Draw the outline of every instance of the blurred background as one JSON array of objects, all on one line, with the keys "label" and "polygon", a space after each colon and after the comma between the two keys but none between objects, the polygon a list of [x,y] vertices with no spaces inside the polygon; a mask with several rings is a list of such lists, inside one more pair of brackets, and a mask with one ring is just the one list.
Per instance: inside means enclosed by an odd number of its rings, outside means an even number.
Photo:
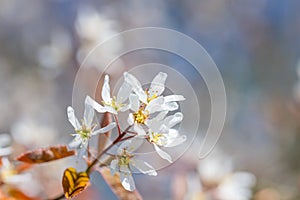
[{"label": "blurred background", "polygon": [[[205,48],[217,65],[225,83],[228,104],[226,123],[220,141],[210,156],[200,161],[194,153],[199,147],[199,141],[194,143],[189,150],[173,165],[160,171],[158,177],[136,176],[137,187],[144,199],[196,199],[245,200],[249,199],[262,200],[300,200],[300,50],[300,1],[290,0],[258,0],[244,1],[222,0],[199,1],[187,0],[118,1],[106,0],[102,1],[90,0],[82,1],[60,0],[46,1],[30,0],[26,1],[10,0],[0,0],[0,131],[4,136],[1,140],[2,150],[12,144],[14,156],[25,150],[70,141],[72,128],[66,118],[66,107],[72,103],[72,94],[73,84],[77,70],[88,52],[100,42],[119,32],[133,28],[149,26],[165,27],[179,31],[193,38]],[[61,192],[60,183],[64,164],[76,162],[68,159],[45,166],[43,165],[30,170],[38,183],[31,181],[34,192],[24,189],[30,196],[54,196]],[[111,56],[123,44],[120,40],[120,46],[116,45],[105,52],[96,52],[94,57],[89,60],[89,65],[101,68],[101,56]],[[112,192],[96,187],[90,193],[95,196],[89,199],[98,199],[99,194],[104,199],[114,199]],[[122,70],[136,62],[129,57],[123,59]],[[189,73],[189,78],[193,81],[193,74]],[[117,67],[113,73],[120,74]],[[176,63],[184,68],[184,63]],[[203,86],[199,83],[199,91]],[[101,177],[95,177],[100,182]]]}]

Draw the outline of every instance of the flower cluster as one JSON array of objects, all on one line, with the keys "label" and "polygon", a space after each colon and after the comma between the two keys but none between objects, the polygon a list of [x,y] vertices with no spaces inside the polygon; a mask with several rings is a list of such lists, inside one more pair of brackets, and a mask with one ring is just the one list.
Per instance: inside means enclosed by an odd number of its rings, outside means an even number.
[{"label": "flower cluster", "polygon": [[[100,104],[87,95],[85,102],[85,107],[84,116],[80,124],[76,116],[72,107],[68,107],[67,111],[69,120],[75,129],[74,137],[73,141],[68,145],[79,150],[79,156],[82,156],[88,147],[88,143],[92,136],[110,131],[117,127],[118,132],[118,136],[110,146],[97,156],[97,160],[114,145],[119,145],[116,154],[113,154],[114,158],[110,163],[111,173],[119,172],[122,186],[127,190],[132,191],[136,189],[132,175],[135,171],[154,176],[158,175],[151,165],[144,161],[137,159],[135,152],[141,145],[144,140],[152,144],[159,156],[167,161],[172,162],[171,156],[161,148],[165,147],[173,147],[183,143],[186,139],[186,135],[180,135],[175,126],[183,120],[183,114],[175,111],[179,108],[178,102],[186,99],[181,95],[171,95],[163,96],[167,74],[160,71],[152,81],[149,88],[144,89],[136,77],[126,71],[124,74],[124,81],[118,91],[117,96],[112,96],[109,81],[109,76],[105,74],[102,92],[102,101]],[[100,113],[109,113],[114,116],[115,121],[97,130],[94,122],[94,110]],[[120,112],[124,112],[128,113],[126,122],[129,126],[122,132],[118,118]],[[98,162],[96,161],[91,164],[92,166]],[[172,110],[174,114],[168,115]]]}]

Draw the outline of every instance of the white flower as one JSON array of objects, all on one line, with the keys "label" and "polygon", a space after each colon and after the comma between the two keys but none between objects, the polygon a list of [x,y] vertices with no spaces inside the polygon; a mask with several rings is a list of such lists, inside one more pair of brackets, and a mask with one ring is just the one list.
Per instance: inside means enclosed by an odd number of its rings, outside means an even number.
[{"label": "white flower", "polygon": [[132,90],[130,85],[126,82],[123,82],[123,83],[118,92],[117,97],[111,97],[110,92],[109,80],[109,76],[105,74],[104,83],[102,89],[102,100],[103,106],[98,103],[92,99],[88,99],[88,104],[89,104],[96,110],[101,113],[108,112],[113,113],[111,114],[116,114],[120,111],[123,112],[129,109],[129,104],[124,103],[128,98]]},{"label": "white flower", "polygon": [[163,151],[160,147],[173,147],[181,144],[186,141],[186,135],[179,135],[178,130],[171,128],[173,127],[177,124],[181,122],[183,118],[183,114],[179,112],[178,112],[173,115],[164,118],[166,112],[161,112],[163,113],[158,114],[155,118],[150,121],[148,125],[149,129],[147,133],[147,140],[154,145],[154,147],[159,156],[167,160],[171,163],[172,161],[171,156],[167,153]]},{"label": "white flower", "polygon": [[0,157],[6,156],[12,153],[12,147],[10,146],[11,140],[11,138],[9,134],[3,133],[4,134],[0,134]]},{"label": "white flower", "polygon": [[106,126],[95,131],[96,124],[93,124],[94,114],[94,110],[89,103],[89,102],[91,98],[87,95],[85,102],[84,118],[83,119],[81,125],[75,115],[74,110],[70,105],[67,109],[67,112],[69,121],[75,129],[75,133],[71,135],[75,137],[73,140],[69,145],[72,148],[76,148],[80,150],[79,155],[79,156],[83,155],[88,144],[89,139],[93,136],[98,134],[108,132],[106,131],[112,130],[116,125],[115,121]]},{"label": "white flower", "polygon": [[[149,90],[145,90],[143,89],[141,84],[136,77],[135,77],[131,74],[125,71],[124,76],[125,82],[126,82],[131,85],[134,92],[138,97],[141,102],[147,105],[161,96],[165,89],[165,82],[167,77],[167,73],[160,72],[155,76],[151,83]],[[156,105],[152,105],[156,108],[156,112],[164,110],[174,111],[174,110],[178,109],[178,105],[175,101],[182,101],[186,99],[181,95],[171,95],[164,97],[163,98],[157,101],[161,104],[156,104],[159,103],[155,101]]]},{"label": "white flower", "polygon": [[20,172],[16,171],[16,170],[13,164],[11,163],[10,162],[7,157],[2,157],[1,160],[2,165],[0,169],[0,182],[13,185],[23,184],[24,182],[31,181],[32,177],[31,174],[28,173],[18,174]]},{"label": "white flower", "polygon": [[116,157],[116,159],[112,160],[111,164],[110,165],[112,175],[116,172],[120,172],[120,179],[123,187],[127,190],[131,191],[135,190],[135,184],[133,179],[132,174],[134,171],[139,170],[138,171],[148,175],[155,176],[157,175],[157,173],[153,167],[146,162],[143,161],[138,159],[135,159],[133,153],[140,145],[138,140],[128,140],[123,143],[122,143],[118,149],[118,153]]},{"label": "white flower", "polygon": [[198,167],[198,171],[202,181],[206,184],[218,185],[227,175],[232,173],[233,171],[233,163],[232,159],[228,156],[222,153],[220,149],[215,149],[208,157],[200,161]]},{"label": "white flower", "polygon": [[163,97],[158,97],[155,99],[149,102],[149,104],[145,105],[146,104],[141,104],[139,98],[136,94],[130,94],[129,99],[131,109],[134,113],[130,113],[127,120],[129,125],[134,125],[133,129],[140,135],[145,135],[146,133],[142,126],[140,125],[144,124],[147,125],[147,122],[150,114],[154,113],[161,110],[160,108],[164,101]]},{"label": "white flower", "polygon": [[256,181],[256,179],[254,175],[250,173],[246,172],[237,172],[235,173],[230,175],[220,184],[216,190],[217,198],[217,199],[224,200],[233,200],[231,199],[238,200],[250,200],[252,196],[252,193],[251,188],[255,185]]}]

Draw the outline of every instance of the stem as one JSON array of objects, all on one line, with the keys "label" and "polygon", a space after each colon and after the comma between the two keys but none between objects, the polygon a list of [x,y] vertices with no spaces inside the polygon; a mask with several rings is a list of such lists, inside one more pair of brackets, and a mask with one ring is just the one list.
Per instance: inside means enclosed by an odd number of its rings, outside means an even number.
[{"label": "stem", "polygon": [[114,118],[117,125],[118,130],[118,134],[121,135],[121,131],[118,119],[119,118],[115,115],[113,115]]},{"label": "stem", "polygon": [[88,167],[86,170],[87,174],[88,172],[88,175],[91,169],[98,161],[104,154],[116,144],[121,141],[122,141],[123,137],[125,136],[127,132],[131,127],[132,126],[128,126],[125,131],[122,132],[114,141],[99,154]]},{"label": "stem", "polygon": [[[126,140],[124,139],[128,139],[134,136],[129,136],[125,138],[123,138],[130,129],[133,126],[128,126],[114,141],[99,154],[88,167],[86,170],[86,172],[88,175],[90,171],[95,164],[97,164],[98,160],[100,159],[102,155],[106,154],[106,152],[116,144],[119,142]],[[50,200],[58,200],[63,198],[64,196],[64,194],[61,195],[57,197],[52,199],[47,199]],[[119,125],[118,126],[119,128]]]}]

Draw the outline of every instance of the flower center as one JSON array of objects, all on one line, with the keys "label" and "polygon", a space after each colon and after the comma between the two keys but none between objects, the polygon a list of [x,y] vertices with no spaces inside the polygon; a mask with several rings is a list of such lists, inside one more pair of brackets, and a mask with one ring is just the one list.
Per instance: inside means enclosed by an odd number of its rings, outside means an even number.
[{"label": "flower center", "polygon": [[128,153],[127,153],[126,149],[123,149],[122,155],[119,156],[118,164],[119,166],[124,165],[128,166],[130,162],[130,159],[134,156],[132,155]]},{"label": "flower center", "polygon": [[151,97],[148,89],[145,90],[145,91],[147,95],[147,101],[148,103],[158,97],[157,93],[156,95],[157,91],[156,90],[156,94],[155,92]]},{"label": "flower center", "polygon": [[117,111],[119,111],[120,108],[124,106],[124,104],[120,103],[119,104],[116,100],[116,98],[114,95],[113,99],[112,97],[110,102],[106,102],[102,101],[103,104],[107,106],[109,106],[116,110]]},{"label": "flower center", "polygon": [[146,120],[149,116],[148,111],[144,111],[142,107],[141,109],[140,109],[135,113],[133,113],[134,119],[134,121],[140,124],[144,124]]},{"label": "flower center", "polygon": [[94,124],[90,127],[87,127],[83,119],[82,121],[82,128],[79,130],[75,130],[77,134],[79,134],[83,140],[84,141],[88,141],[86,140],[90,139],[92,131],[93,131],[96,126],[96,124]]},{"label": "flower center", "polygon": [[166,141],[166,137],[162,134],[161,133],[157,133],[151,132],[151,135],[148,137],[148,141],[152,143],[154,143],[161,146],[165,145]]}]

